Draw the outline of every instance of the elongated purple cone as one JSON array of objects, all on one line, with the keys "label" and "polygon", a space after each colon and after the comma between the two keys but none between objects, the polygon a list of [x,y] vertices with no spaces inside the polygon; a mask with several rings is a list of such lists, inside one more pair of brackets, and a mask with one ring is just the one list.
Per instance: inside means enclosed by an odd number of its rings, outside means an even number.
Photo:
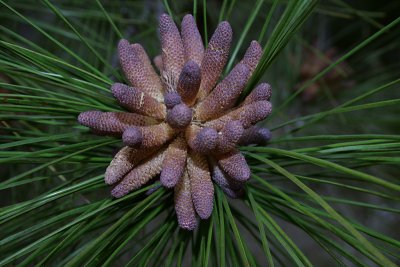
[{"label": "elongated purple cone", "polygon": [[190,123],[192,119],[192,109],[190,109],[187,105],[183,104],[180,104],[175,106],[170,110],[168,111],[166,120],[171,127],[177,129],[183,129],[187,127]]},{"label": "elongated purple cone", "polygon": [[164,119],[166,115],[166,109],[164,105],[146,93],[135,88],[124,85],[125,84],[115,83],[111,89],[114,96],[120,105],[124,107],[130,111],[140,114],[145,115],[159,119]]},{"label": "elongated purple cone", "polygon": [[206,127],[199,130],[194,138],[192,143],[188,142],[190,146],[191,143],[191,148],[195,151],[202,154],[207,154],[214,150],[217,144],[218,136],[218,134],[214,129]]},{"label": "elongated purple cone", "polygon": [[212,167],[212,172],[211,176],[214,182],[220,186],[221,188],[229,197],[233,198],[237,198],[241,197],[244,193],[244,183],[230,178],[221,169],[215,162],[211,163]]},{"label": "elongated purple cone", "polygon": [[160,78],[156,73],[152,66],[150,61],[143,47],[139,44],[135,44],[131,45],[127,40],[122,39],[118,45],[118,49],[120,61],[123,70],[127,78],[133,87],[137,88],[157,99],[161,99],[163,90]]},{"label": "elongated purple cone", "polygon": [[101,131],[108,134],[121,134],[127,129],[133,126],[139,126],[150,125],[156,123],[156,120],[150,117],[132,113],[120,112],[105,112],[100,115],[96,126],[94,129]]},{"label": "elongated purple cone", "polygon": [[190,178],[190,182],[192,198],[195,209],[197,213],[201,219],[205,219],[209,218],[212,212],[213,206],[214,189],[210,174],[208,167],[206,157],[192,151],[189,155],[187,162],[187,166],[188,172]]},{"label": "elongated purple cone", "polygon": [[182,21],[181,30],[183,45],[185,50],[186,60],[192,60],[200,66],[203,58],[204,52],[204,48],[202,40],[195,21],[192,15],[187,14],[189,15],[185,15]]},{"label": "elongated purple cone", "polygon": [[182,103],[182,100],[180,95],[176,92],[171,91],[171,92],[166,93],[164,96],[164,102],[165,104],[168,109],[171,109],[177,105]]},{"label": "elongated purple cone", "polygon": [[247,181],[250,177],[250,170],[243,155],[237,150],[232,150],[232,151],[224,155],[218,156],[216,157],[218,161],[218,164],[227,175],[232,178],[238,181],[242,182]]},{"label": "elongated purple cone", "polygon": [[124,176],[136,166],[137,166],[139,162],[153,154],[157,150],[153,149],[143,149],[141,150],[129,147],[124,147],[117,153],[107,168],[105,175],[105,182],[110,185],[115,183],[122,179]]},{"label": "elongated purple cone", "polygon": [[98,124],[99,123],[97,123],[100,117],[103,112],[94,110],[96,111],[86,111],[79,114],[78,118],[78,122],[82,125],[86,126],[92,129],[96,129]]},{"label": "elongated purple cone", "polygon": [[258,64],[261,57],[263,53],[263,50],[259,43],[257,41],[253,40],[250,45],[246,51],[241,63],[246,65],[249,67],[250,71],[252,74]]},{"label": "elongated purple cone", "polygon": [[214,87],[218,80],[227,61],[229,53],[231,41],[232,41],[232,28],[228,22],[224,21],[219,24],[213,35],[210,40],[207,48],[204,54],[203,60],[201,64],[201,73],[202,79],[198,96],[199,100],[204,99]]},{"label": "elongated purple cone", "polygon": [[235,66],[226,78],[220,83],[216,87],[197,107],[195,115],[196,119],[203,121],[214,118],[216,118],[223,114],[225,111],[234,106],[237,100],[244,88],[250,76],[250,69],[244,64],[239,63],[239,64]]},{"label": "elongated purple cone", "polygon": [[240,145],[247,145],[251,144],[262,145],[266,145],[271,138],[271,134],[270,130],[266,128],[262,128],[258,126],[252,126],[244,131],[243,134],[238,143]]},{"label": "elongated purple cone", "polygon": [[169,146],[166,153],[166,157],[164,159],[162,166],[162,171],[160,176],[160,180],[163,185],[168,188],[174,187],[182,176],[184,172],[186,166],[187,152],[187,147],[186,142],[183,137],[177,137]]},{"label": "elongated purple cone", "polygon": [[130,192],[140,187],[148,182],[153,177],[160,173],[162,164],[165,154],[165,149],[158,152],[155,156],[145,161],[135,168],[129,172],[117,186],[115,186],[111,193],[114,197],[119,198],[124,196]]},{"label": "elongated purple cone", "polygon": [[254,89],[251,92],[245,99],[242,103],[242,105],[247,105],[254,102],[261,101],[269,101],[272,95],[272,91],[271,86],[267,83],[261,83]]},{"label": "elongated purple cone", "polygon": [[233,119],[238,119],[242,124],[245,129],[258,122],[264,119],[270,114],[272,110],[272,106],[270,102],[266,101],[258,101],[251,104],[247,105],[242,108],[237,109],[232,118]]},{"label": "elongated purple cone", "polygon": [[[127,128],[132,124],[126,123],[124,123],[120,120],[116,118],[113,113],[109,112],[106,112],[101,114],[97,121],[96,127],[94,129],[104,133],[105,134],[110,134],[110,135],[123,133],[122,132]],[[130,117],[130,115],[128,115],[124,117]],[[128,114],[130,113],[126,113],[124,114]]]},{"label": "elongated purple cone", "polygon": [[243,128],[247,128],[256,123],[264,119],[271,113],[272,107],[271,103],[267,101],[257,101],[244,106],[238,108],[224,115],[217,119],[206,122],[204,126],[213,128],[217,130],[221,130],[227,122],[235,120],[239,120],[242,124]]},{"label": "elongated purple cone", "polygon": [[184,66],[180,75],[177,87],[177,91],[180,95],[185,103],[190,106],[194,104],[200,86],[201,80],[201,71],[199,66],[195,61],[189,60]]},{"label": "elongated purple cone", "polygon": [[217,144],[214,153],[221,154],[225,154],[234,149],[239,141],[242,135],[244,130],[240,121],[231,121],[225,124],[225,125],[218,136]]},{"label": "elongated purple cone", "polygon": [[184,229],[189,230],[194,230],[197,226],[196,214],[195,211],[192,198],[189,175],[188,175],[187,171],[185,171],[179,182],[174,189],[174,195],[175,209],[177,216],[179,226]]},{"label": "elongated purple cone", "polygon": [[178,80],[180,73],[185,62],[185,56],[184,49],[181,37],[177,27],[176,26],[171,17],[166,14],[160,15],[159,25],[162,53],[163,71],[167,73],[167,75],[171,75],[172,80]]},{"label": "elongated purple cone", "polygon": [[80,113],[78,119],[79,123],[88,127],[94,130],[103,134],[112,135],[119,135],[123,133],[127,128],[134,126],[138,126],[151,125],[156,123],[157,121],[153,118],[137,114],[122,112],[108,112],[90,111]]},{"label": "elongated purple cone", "polygon": [[142,143],[143,137],[141,132],[139,128],[137,127],[128,127],[123,133],[122,137],[123,143],[127,146],[134,147],[138,146]]}]

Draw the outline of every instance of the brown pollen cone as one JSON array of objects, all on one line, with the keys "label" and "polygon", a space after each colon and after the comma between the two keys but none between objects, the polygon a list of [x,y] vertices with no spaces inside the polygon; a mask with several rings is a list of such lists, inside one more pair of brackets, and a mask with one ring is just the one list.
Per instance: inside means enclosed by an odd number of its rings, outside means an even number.
[{"label": "brown pollen cone", "polygon": [[129,147],[124,147],[117,153],[107,168],[105,175],[105,182],[110,185],[115,183],[122,179],[126,174],[136,166],[137,166],[139,162],[155,153],[155,149],[144,149],[140,150]]},{"label": "brown pollen cone", "polygon": [[217,85],[215,89],[198,105],[195,114],[195,118],[201,121],[205,121],[214,118],[216,118],[223,114],[225,111],[234,106],[235,103],[245,86],[250,74],[250,69],[244,64],[239,64],[235,66],[235,67],[223,81]]},{"label": "brown pollen cone", "polygon": [[121,40],[118,45],[118,49],[120,61],[123,70],[127,78],[133,87],[135,87],[145,92],[151,96],[157,99],[162,99],[162,86],[160,78],[156,73],[153,68],[149,59],[143,47],[139,44],[135,44],[131,45],[127,40]]},{"label": "brown pollen cone", "polygon": [[202,61],[201,68],[202,81],[201,82],[200,89],[198,97],[200,101],[201,100],[208,95],[215,85],[219,78],[228,59],[229,52],[232,39],[232,31],[231,27],[229,23],[225,21],[220,23],[217,28],[215,32],[212,36],[210,40]]},{"label": "brown pollen cone", "polygon": [[188,14],[189,15],[185,15],[182,21],[181,29],[183,45],[185,50],[186,60],[191,60],[195,62],[199,66],[201,65],[203,58],[204,52],[204,48],[203,44],[202,39],[193,16]]},{"label": "brown pollen cone", "polygon": [[196,212],[195,211],[192,199],[190,183],[189,175],[186,170],[180,180],[175,187],[174,192],[175,211],[176,211],[178,222],[181,228],[188,230],[194,230],[197,226]]},{"label": "brown pollen cone", "polygon": [[124,196],[131,191],[140,187],[149,181],[153,177],[161,172],[161,168],[162,164],[165,154],[165,148],[159,152],[155,156],[146,160],[138,166],[130,171],[122,180],[117,186],[115,186],[111,193],[114,197],[119,198]]},{"label": "brown pollen cone", "polygon": [[132,112],[153,117],[157,119],[164,119],[166,115],[166,111],[165,107],[154,98],[145,92],[135,88],[124,85],[124,84],[117,83],[112,86],[111,90],[115,98],[116,98],[120,105]]},{"label": "brown pollen cone", "polygon": [[166,75],[171,76],[172,80],[177,80],[183,66],[185,62],[185,56],[184,49],[181,37],[178,29],[172,19],[172,18],[165,14],[160,16],[159,28],[161,43],[162,53],[163,71]]},{"label": "brown pollen cone", "polygon": [[212,212],[213,207],[214,189],[206,157],[197,153],[189,152],[189,156],[187,162],[187,167],[189,176],[193,203],[196,211],[200,218],[205,219],[209,218]]},{"label": "brown pollen cone", "polygon": [[160,181],[165,187],[172,188],[174,187],[182,176],[185,170],[186,165],[187,153],[187,146],[186,142],[183,137],[177,137],[169,146],[162,164],[162,171],[160,177]]}]

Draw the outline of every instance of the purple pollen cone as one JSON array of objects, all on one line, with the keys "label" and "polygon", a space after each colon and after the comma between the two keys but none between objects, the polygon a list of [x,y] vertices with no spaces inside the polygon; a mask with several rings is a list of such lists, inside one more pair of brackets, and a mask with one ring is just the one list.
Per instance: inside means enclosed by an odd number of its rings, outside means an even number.
[{"label": "purple pollen cone", "polygon": [[218,134],[216,130],[211,128],[207,127],[203,128],[198,132],[196,137],[194,141],[194,149],[198,152],[204,154],[210,153],[213,149],[214,150],[217,144],[218,138]]},{"label": "purple pollen cone", "polygon": [[202,39],[193,16],[188,14],[184,16],[181,26],[181,34],[186,56],[186,59],[191,59],[199,65],[201,64],[204,54],[204,47]]},{"label": "purple pollen cone", "polygon": [[241,62],[244,64],[246,64],[250,69],[252,73],[257,66],[263,52],[263,50],[261,46],[257,41],[253,40],[250,44],[250,45],[245,54]]},{"label": "purple pollen cone", "polygon": [[186,105],[184,104],[180,104],[175,106],[170,110],[168,111],[167,116],[167,121],[169,125],[173,128],[180,129],[187,127],[190,123],[192,119],[192,109],[191,109]]},{"label": "purple pollen cone", "polygon": [[252,91],[246,98],[242,104],[242,105],[246,105],[254,102],[261,101],[269,101],[272,95],[272,91],[271,86],[267,83],[261,83],[254,89]]},{"label": "purple pollen cone", "polygon": [[182,170],[180,169],[175,168],[175,166],[173,166],[169,165],[169,166],[164,167],[162,171],[160,176],[160,180],[162,183],[162,185],[168,188],[172,188],[177,185],[175,184],[177,183],[179,178],[182,174]]},{"label": "purple pollen cone", "polygon": [[165,119],[165,109],[164,105],[146,93],[136,88],[132,87],[119,83],[112,84],[111,90],[118,103],[123,107],[134,113],[146,115],[159,119]]},{"label": "purple pollen cone", "polygon": [[199,66],[195,61],[189,60],[185,64],[179,77],[177,88],[178,93],[182,96],[182,100],[188,105],[192,105],[196,99],[197,94],[200,86],[201,80],[201,71]]},{"label": "purple pollen cone", "polygon": [[221,188],[229,197],[234,198],[238,198],[243,195],[244,191],[244,183],[232,179],[224,173],[218,165],[214,162],[212,164],[212,177],[213,181],[221,187]]},{"label": "purple pollen cone", "polygon": [[239,151],[233,150],[225,155],[218,157],[218,163],[219,165],[226,174],[230,177],[238,181],[242,182],[247,181],[250,177],[251,172],[248,166],[244,157]]},{"label": "purple pollen cone", "polygon": [[218,26],[211,38],[208,45],[206,50],[205,50],[203,59],[201,65],[201,71],[202,79],[200,89],[201,87],[198,97],[200,100],[204,99],[214,87],[217,82],[228,59],[231,41],[232,41],[232,29],[229,23],[223,20]]},{"label": "purple pollen cone", "polygon": [[181,137],[177,137],[168,147],[166,156],[163,161],[161,174],[160,179],[161,184],[168,188],[173,188],[177,184],[179,180],[182,176],[185,170],[186,165],[187,151],[187,145],[185,139]]},{"label": "purple pollen cone", "polygon": [[238,142],[243,133],[244,130],[242,125],[241,122],[236,120],[237,121],[231,121],[226,124],[223,130],[225,136],[231,141],[236,143],[237,142]]},{"label": "purple pollen cone", "polygon": [[219,154],[224,154],[230,151],[235,148],[240,139],[242,135],[244,130],[242,125],[240,121],[234,120],[236,121],[231,121],[226,123],[224,127],[221,131],[218,138],[218,142],[215,150],[214,153]]},{"label": "purple pollen cone", "polygon": [[102,113],[101,111],[87,111],[79,114],[78,118],[78,122],[82,125],[86,126],[90,128],[93,128],[97,125],[97,121],[100,117]]},{"label": "purple pollen cone", "polygon": [[139,128],[137,127],[132,127],[128,128],[124,131],[122,136],[123,142],[124,144],[128,146],[133,147],[140,145],[142,141],[143,137],[141,132]]},{"label": "purple pollen cone", "polygon": [[186,170],[184,174],[180,179],[178,183],[174,188],[174,195],[175,209],[177,216],[178,222],[181,228],[188,230],[194,230],[197,225],[196,212],[194,208],[191,192],[190,179]]},{"label": "purple pollen cone", "polygon": [[253,126],[245,130],[242,136],[239,141],[239,145],[246,145],[253,144],[262,145],[266,145],[271,138],[271,134],[270,130],[266,128],[262,128],[258,126]]},{"label": "purple pollen cone", "polygon": [[181,101],[181,96],[176,92],[167,92],[164,97],[164,102],[165,104],[168,109],[172,109],[175,106],[179,104],[181,104],[182,100]]}]

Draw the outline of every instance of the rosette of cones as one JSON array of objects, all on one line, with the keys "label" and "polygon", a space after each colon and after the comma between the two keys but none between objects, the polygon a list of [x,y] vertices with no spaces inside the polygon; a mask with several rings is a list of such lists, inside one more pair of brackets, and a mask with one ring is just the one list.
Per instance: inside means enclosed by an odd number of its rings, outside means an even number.
[{"label": "rosette of cones", "polygon": [[254,125],[269,115],[272,107],[270,102],[271,88],[268,83],[261,83],[237,106],[237,100],[244,89],[259,61],[262,54],[262,48],[256,41],[252,41],[243,58],[230,72],[226,77],[219,81],[220,76],[228,59],[232,35],[232,29],[228,22],[220,22],[205,49],[193,16],[187,14],[183,19],[180,32],[169,15],[163,14],[160,18],[160,34],[162,53],[153,60],[160,74],[158,75],[141,44],[131,44],[126,40],[121,40],[118,45],[119,56],[122,69],[131,86],[119,83],[114,84],[111,90],[119,105],[128,111],[122,112],[85,111],[79,115],[78,122],[92,129],[97,134],[121,137],[125,146],[116,155],[106,170],[105,183],[115,186],[111,193],[114,197],[119,198],[139,188],[158,175],[162,186],[174,189],[175,208],[179,225],[183,229],[194,230],[197,225],[197,215],[202,219],[210,218],[213,207],[214,189],[213,180],[229,197],[236,198],[244,194],[244,184],[250,177],[250,170],[243,155],[237,149],[238,145],[265,144],[270,138],[270,130]]}]

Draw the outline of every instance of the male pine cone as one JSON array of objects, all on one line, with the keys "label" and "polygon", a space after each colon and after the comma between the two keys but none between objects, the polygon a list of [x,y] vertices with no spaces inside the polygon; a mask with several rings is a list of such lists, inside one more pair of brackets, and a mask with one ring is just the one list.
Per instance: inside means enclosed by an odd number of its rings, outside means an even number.
[{"label": "male pine cone", "polygon": [[126,40],[122,40],[117,44],[121,67],[131,86],[118,83],[114,84],[111,90],[119,105],[128,111],[122,112],[85,111],[79,114],[78,122],[90,128],[97,134],[121,137],[125,146],[116,155],[106,170],[105,182],[111,185],[116,184],[111,193],[114,197],[119,198],[142,186],[158,175],[163,186],[174,189],[175,208],[179,225],[184,229],[193,230],[197,225],[196,213],[202,220],[210,217],[213,207],[214,190],[213,181],[230,197],[235,198],[244,193],[244,183],[250,178],[250,170],[243,156],[236,147],[240,145],[257,144],[264,144],[271,138],[268,129],[257,127],[256,123],[266,118],[271,113],[271,86],[265,83],[260,84],[237,106],[237,100],[248,82],[262,55],[262,49],[257,41],[252,41],[243,58],[223,80],[218,81],[228,59],[232,36],[232,29],[228,22],[220,22],[205,49],[193,16],[187,14],[183,19],[180,32],[171,18],[164,13],[160,18],[159,28],[162,50],[162,54],[153,59],[160,75],[158,75],[141,44],[131,44]]}]

